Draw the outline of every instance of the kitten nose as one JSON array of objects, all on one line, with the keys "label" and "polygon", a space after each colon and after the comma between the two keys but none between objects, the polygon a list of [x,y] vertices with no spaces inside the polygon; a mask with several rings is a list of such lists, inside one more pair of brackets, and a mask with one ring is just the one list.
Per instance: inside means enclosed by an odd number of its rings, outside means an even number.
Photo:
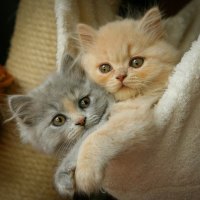
[{"label": "kitten nose", "polygon": [[120,75],[115,78],[117,79],[121,82],[123,82],[123,80],[128,76],[126,74]]},{"label": "kitten nose", "polygon": [[77,125],[84,126],[86,122],[86,117],[83,117],[79,119],[78,120],[75,125]]}]

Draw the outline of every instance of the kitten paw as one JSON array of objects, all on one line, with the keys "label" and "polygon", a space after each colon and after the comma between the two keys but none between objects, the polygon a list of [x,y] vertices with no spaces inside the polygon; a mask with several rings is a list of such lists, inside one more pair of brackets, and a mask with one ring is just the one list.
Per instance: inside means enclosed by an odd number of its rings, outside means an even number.
[{"label": "kitten paw", "polygon": [[55,184],[58,191],[62,196],[66,196],[72,198],[75,192],[75,182],[74,180],[75,166],[68,166],[67,170],[58,170],[56,174],[55,175]]},{"label": "kitten paw", "polygon": [[75,173],[76,185],[78,189],[79,190],[87,194],[90,194],[94,192],[97,192],[101,187],[103,179],[103,170],[100,169],[96,167],[94,163],[92,163],[86,164],[85,161],[83,165],[83,163],[79,165],[77,165]]}]

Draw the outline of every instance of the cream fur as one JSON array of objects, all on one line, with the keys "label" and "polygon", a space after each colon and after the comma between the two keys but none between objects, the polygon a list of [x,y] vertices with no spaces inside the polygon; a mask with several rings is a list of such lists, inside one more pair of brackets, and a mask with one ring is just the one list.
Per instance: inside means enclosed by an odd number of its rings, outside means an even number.
[{"label": "cream fur", "polygon": [[[120,101],[140,95],[153,95],[157,91],[161,92],[165,89],[169,75],[174,67],[180,59],[179,52],[166,40],[166,32],[161,19],[161,14],[157,7],[154,7],[147,12],[140,20],[127,19],[111,22],[101,27],[97,31],[91,27],[82,24],[78,26],[79,41],[80,41],[82,53],[81,58],[83,67],[90,77],[98,84],[104,87],[106,90],[114,95],[116,100]],[[142,66],[138,68],[129,67],[130,61],[135,57],[140,57],[144,58],[144,62]],[[113,68],[107,73],[101,73],[98,67],[105,63],[108,64]],[[117,77],[125,74],[125,77],[122,83]]]},{"label": "cream fur", "polygon": [[[92,30],[89,26],[82,25],[78,29],[81,44],[83,48],[82,58],[83,62],[83,66],[85,70],[94,81],[101,85],[108,91],[114,95],[116,100],[123,101],[116,104],[107,123],[89,136],[82,145],[80,149],[75,173],[76,181],[76,186],[82,191],[89,193],[99,189],[101,187],[107,163],[120,154],[131,149],[136,149],[136,151],[143,151],[149,148],[149,144],[153,141],[157,143],[158,130],[155,125],[153,104],[157,102],[166,87],[169,75],[176,64],[179,60],[179,55],[176,49],[165,41],[165,31],[162,25],[160,11],[156,7],[149,10],[142,19],[138,20],[128,19],[112,22],[100,27],[99,31]],[[144,58],[144,62],[141,68],[134,68],[129,66],[130,59],[140,56]],[[106,74],[99,72],[98,66],[102,63],[108,63],[112,66],[112,70]],[[124,88],[116,77],[122,74],[126,74],[123,82]]]},{"label": "cream fur", "polygon": [[78,159],[75,174],[76,181],[76,185],[78,189],[85,192],[89,194],[94,191],[98,191],[101,187],[104,176],[104,170],[108,162],[117,156],[122,152],[127,151],[131,148],[132,149],[140,149],[144,150],[149,148],[149,141],[152,141],[157,135],[157,129],[155,125],[154,116],[152,105],[156,101],[158,97],[139,97],[134,100],[129,100],[118,103],[116,103],[111,111],[111,115],[108,122],[104,125],[98,130],[93,133],[89,136],[87,138],[82,145],[79,151]]},{"label": "cream fur", "polygon": [[200,127],[199,122],[200,114],[200,105],[199,101],[200,95],[200,83],[199,79],[200,75],[200,37],[193,45],[190,51],[185,54],[181,62],[177,66],[173,76],[171,77],[168,88],[155,110],[155,121],[159,130],[159,137],[154,141],[149,143],[150,148],[141,152],[135,151],[125,153],[119,157],[110,162],[107,168],[104,183],[104,189],[120,199],[132,200],[134,196],[134,200],[153,200],[157,199],[172,200],[180,200],[184,199],[191,200],[198,200],[200,193],[200,161],[199,157],[200,147]]},{"label": "cream fur", "polygon": [[[114,159],[108,163],[104,176],[103,188],[117,198],[123,200],[130,200],[134,198],[134,200],[153,200],[157,199],[168,200],[181,200],[186,199],[191,200],[198,200],[200,195],[200,173],[199,169],[200,163],[199,154],[200,140],[199,131],[200,133],[199,120],[200,106],[199,102],[200,80],[199,82],[200,72],[199,67],[200,59],[200,37],[197,42],[193,44],[191,49],[183,58],[180,64],[176,68],[174,73],[169,82],[168,88],[156,108],[154,115],[156,124],[157,136],[155,140],[149,140],[148,148],[135,150],[135,148],[116,157],[114,156],[116,152],[111,152],[110,158]],[[168,28],[168,33],[170,41],[178,46],[184,51],[188,48],[199,32],[199,18],[200,4],[198,0],[195,0],[176,16],[172,18],[173,24],[170,20],[165,23]],[[87,190],[91,190],[86,182],[83,187]],[[104,141],[110,147],[112,147],[112,142]],[[185,32],[190,26],[190,31]],[[94,172],[94,168],[91,168],[91,172]],[[94,190],[95,185],[91,184]],[[98,149],[98,144],[94,147]],[[98,180],[99,177],[93,177]],[[107,158],[104,157],[106,163]]]}]

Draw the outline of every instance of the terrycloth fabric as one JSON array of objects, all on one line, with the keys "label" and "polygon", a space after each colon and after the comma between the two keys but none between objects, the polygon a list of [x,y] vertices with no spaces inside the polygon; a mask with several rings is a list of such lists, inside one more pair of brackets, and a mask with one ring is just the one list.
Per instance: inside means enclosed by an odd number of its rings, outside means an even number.
[{"label": "terrycloth fabric", "polygon": [[[104,189],[120,200],[153,200],[157,199],[162,200],[200,200],[200,125],[199,121],[200,117],[200,38],[195,42],[190,50],[191,42],[197,39],[197,36],[200,32],[200,25],[199,21],[200,17],[200,2],[195,0],[185,8],[176,16],[168,20],[166,24],[170,42],[174,43],[182,52],[188,51],[183,57],[180,63],[176,67],[172,76],[171,76],[168,88],[155,109],[155,117],[159,132],[153,143],[150,143],[148,150],[131,150],[119,156],[109,163],[106,172],[104,183]],[[58,39],[62,37],[67,38],[72,32],[58,32],[64,28],[60,26],[59,20],[57,20],[57,25]],[[67,10],[70,10],[72,19],[76,14],[72,12],[73,8],[68,4]],[[59,52],[61,47],[58,45],[57,64],[62,56]],[[62,47],[62,51],[72,52],[70,48]],[[60,16],[57,8],[57,19],[62,18],[62,13]],[[67,21],[74,26],[77,22]],[[62,0],[57,0],[57,2],[62,2]],[[58,34],[65,34],[60,36]]]}]

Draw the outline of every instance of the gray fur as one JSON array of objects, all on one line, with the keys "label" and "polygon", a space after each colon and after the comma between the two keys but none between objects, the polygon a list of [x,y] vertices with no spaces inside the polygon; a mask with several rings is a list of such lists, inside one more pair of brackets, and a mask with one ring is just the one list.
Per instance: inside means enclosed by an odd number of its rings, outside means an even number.
[{"label": "gray fur", "polygon": [[[88,80],[83,70],[68,56],[63,62],[61,70],[50,77],[40,86],[26,95],[16,95],[10,96],[8,100],[10,109],[16,119],[22,140],[31,144],[35,147],[47,153],[55,153],[56,151],[64,155],[64,159],[58,168],[55,177],[55,185],[59,193],[63,195],[72,197],[75,191],[74,184],[74,171],[80,146],[85,138],[107,120],[111,104],[113,103],[114,99],[103,89],[98,86],[94,83]],[[85,126],[76,125],[76,123],[69,115],[62,103],[62,99],[66,97],[77,104],[76,108],[81,115],[87,117]],[[64,125],[58,127],[52,125],[52,120],[59,112],[67,117],[67,120]],[[79,108],[78,104],[79,100],[86,96],[90,96],[90,104],[88,108],[84,109]],[[70,139],[69,135],[74,135]]]},{"label": "gray fur", "polygon": [[[55,185],[59,193],[63,195],[72,197],[75,191],[74,184],[74,171],[80,146],[85,138],[107,120],[111,104],[112,104],[114,100],[106,91],[87,79],[85,74],[78,64],[74,63],[72,59],[68,56],[63,62],[61,70],[50,77],[40,86],[26,95],[16,95],[10,96],[8,100],[10,109],[13,113],[13,117],[16,118],[21,137],[24,142],[30,143],[37,148],[47,153],[53,153],[57,151],[64,155],[64,159],[58,168],[55,175]],[[62,103],[62,99],[66,97],[76,104],[76,108],[81,115],[87,117],[85,126],[76,125],[76,123],[69,115]],[[58,127],[52,126],[52,120],[59,112],[67,117],[67,120],[64,125]],[[79,108],[78,104],[79,100],[86,96],[90,96],[90,104],[88,108],[84,109]],[[73,134],[73,137],[68,137]]]},{"label": "gray fur", "polygon": [[[114,102],[113,98],[104,90],[88,79],[78,64],[75,64],[71,58],[67,57],[63,62],[64,63],[60,71],[54,74],[40,86],[26,95],[14,95],[9,97],[9,105],[15,119],[16,118],[22,140],[31,144],[35,147],[40,149],[47,153],[52,153],[57,152],[64,155],[64,158],[59,166],[55,175],[55,186],[60,194],[70,196],[72,197],[75,191],[74,188],[74,171],[80,146],[85,138],[107,120],[111,104]],[[66,97],[77,104],[76,108],[83,116],[87,117],[85,127],[76,125],[76,122],[70,117],[68,112],[64,107],[61,100]],[[67,121],[64,125],[57,127],[53,126],[51,122],[55,115],[60,113],[67,117]],[[86,96],[90,96],[90,104],[88,108],[84,109],[79,109],[78,104],[79,100]]]},{"label": "gray fur", "polygon": [[[98,125],[105,116],[109,107],[113,100],[103,89],[87,79],[85,74],[81,69],[77,63],[73,63],[73,60],[69,57],[67,57],[61,69],[61,71],[54,74],[40,86],[26,95],[14,95],[9,97],[9,105],[14,117],[16,118],[22,140],[31,144],[47,153],[52,153],[58,150],[62,151],[67,150],[89,129],[96,125]],[[63,107],[61,100],[66,97],[76,103],[78,111],[87,118],[85,127],[76,125],[75,122],[68,116],[68,112]],[[62,126],[56,127],[51,124],[53,117],[60,112],[67,117],[67,122]],[[78,101],[82,98],[88,95],[90,96],[91,102],[88,108],[84,109],[80,109],[78,106]]]}]

